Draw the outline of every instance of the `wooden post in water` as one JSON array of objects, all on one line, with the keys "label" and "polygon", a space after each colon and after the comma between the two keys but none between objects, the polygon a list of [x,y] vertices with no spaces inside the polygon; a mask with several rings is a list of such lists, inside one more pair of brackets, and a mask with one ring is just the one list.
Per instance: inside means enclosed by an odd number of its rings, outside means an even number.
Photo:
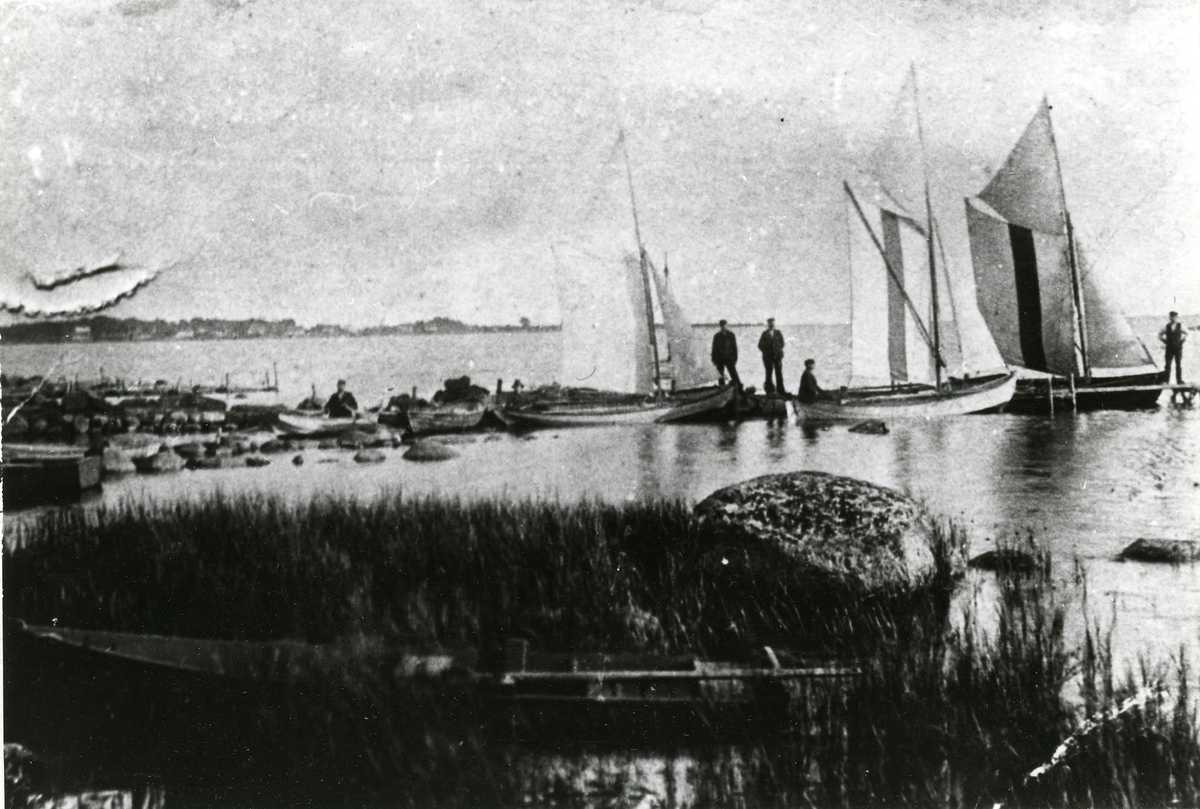
[{"label": "wooden post in water", "polygon": [[498,378],[497,382],[496,393],[497,398],[501,397],[503,390],[503,378]]},{"label": "wooden post in water", "polygon": [[413,385],[412,390],[411,396],[413,400],[417,400],[417,386]]},{"label": "wooden post in water", "polygon": [[279,388],[278,373],[278,365],[277,361],[273,362],[274,378],[274,388],[277,393]]}]

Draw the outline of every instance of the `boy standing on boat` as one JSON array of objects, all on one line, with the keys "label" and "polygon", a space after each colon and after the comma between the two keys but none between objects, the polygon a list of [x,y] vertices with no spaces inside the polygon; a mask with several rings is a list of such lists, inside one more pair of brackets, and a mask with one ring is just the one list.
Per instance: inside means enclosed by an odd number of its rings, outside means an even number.
[{"label": "boy standing on boat", "polygon": [[1165,345],[1164,383],[1169,383],[1172,362],[1174,361],[1176,373],[1176,384],[1183,384],[1181,364],[1183,344],[1187,337],[1187,331],[1183,324],[1177,320],[1179,314],[1172,310],[1169,314],[1169,321],[1160,332],[1159,339]]},{"label": "boy standing on boat", "polygon": [[358,409],[358,405],[353,394],[345,390],[346,386],[345,380],[338,380],[337,389],[325,405],[324,412],[332,418],[346,418],[353,417]]},{"label": "boy standing on boat", "polygon": [[782,371],[782,362],[784,354],[784,339],[782,333],[775,329],[775,323],[774,318],[767,318],[767,328],[762,334],[758,343],[758,347],[762,355],[765,372],[764,392],[771,395],[777,391],[781,396],[786,393]]},{"label": "boy standing on boat", "polygon": [[731,381],[740,392],[742,386],[737,372],[736,365],[738,354],[737,342],[735,334],[727,329],[727,322],[724,318],[719,323],[719,330],[713,337],[711,353],[711,359],[718,372],[721,384],[725,383],[726,369]]}]

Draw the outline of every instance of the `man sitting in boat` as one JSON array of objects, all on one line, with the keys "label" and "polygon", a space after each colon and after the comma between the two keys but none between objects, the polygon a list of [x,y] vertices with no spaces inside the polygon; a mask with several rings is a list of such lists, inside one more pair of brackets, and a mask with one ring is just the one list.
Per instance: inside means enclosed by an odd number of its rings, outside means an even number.
[{"label": "man sitting in boat", "polygon": [[345,380],[338,380],[336,392],[329,399],[324,408],[324,412],[332,418],[347,418],[355,416],[358,408],[358,404],[353,394],[345,390],[346,386]]},{"label": "man sitting in boat", "polygon": [[819,399],[831,398],[830,394],[822,389],[817,382],[814,371],[815,365],[815,360],[810,358],[805,360],[805,369],[802,375],[797,399],[802,404],[813,404]]}]

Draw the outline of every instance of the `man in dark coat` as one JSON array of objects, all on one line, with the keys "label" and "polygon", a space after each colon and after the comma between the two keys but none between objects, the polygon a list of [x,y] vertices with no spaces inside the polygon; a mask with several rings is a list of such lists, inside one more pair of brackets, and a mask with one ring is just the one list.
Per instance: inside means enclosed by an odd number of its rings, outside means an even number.
[{"label": "man in dark coat", "polygon": [[[775,323],[774,318],[767,318],[767,328],[762,334],[758,343],[758,347],[762,355],[765,372],[764,392],[768,394],[778,392],[782,395],[786,393],[782,371],[782,362],[784,354],[784,338],[781,332],[775,329]],[[774,374],[774,382],[771,380]]]},{"label": "man in dark coat", "polygon": [[1188,336],[1187,331],[1183,324],[1177,320],[1178,312],[1172,311],[1169,314],[1169,321],[1160,332],[1159,338],[1165,347],[1165,360],[1163,382],[1169,384],[1172,361],[1175,365],[1176,377],[1176,384],[1183,384],[1181,364],[1183,345]]},{"label": "man in dark coat", "polygon": [[355,416],[358,406],[353,394],[345,390],[346,386],[345,380],[337,380],[337,390],[330,398],[324,408],[324,412],[332,418],[347,418]]},{"label": "man in dark coat", "polygon": [[713,336],[711,355],[711,359],[719,374],[721,384],[724,384],[727,369],[731,381],[740,391],[742,386],[737,372],[736,365],[738,354],[737,342],[735,334],[727,329],[727,321],[723,319],[719,321],[719,331]]}]

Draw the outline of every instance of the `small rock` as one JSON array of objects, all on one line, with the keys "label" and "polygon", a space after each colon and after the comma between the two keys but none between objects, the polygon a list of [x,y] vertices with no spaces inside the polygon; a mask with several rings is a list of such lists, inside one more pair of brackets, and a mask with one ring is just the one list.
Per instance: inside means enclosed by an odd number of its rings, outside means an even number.
[{"label": "small rock", "polygon": [[418,440],[404,452],[403,458],[412,461],[439,461],[452,459],[458,457],[458,452],[440,442],[429,440]]},{"label": "small rock", "polygon": [[162,444],[158,452],[150,456],[134,459],[134,463],[138,472],[145,473],[161,473],[177,471],[183,469],[186,463],[184,459],[173,451],[168,444]]},{"label": "small rock", "polygon": [[380,463],[386,460],[386,456],[381,450],[370,448],[372,449],[360,449],[353,457],[354,461],[361,464],[367,464]]},{"label": "small rock", "polygon": [[337,441],[337,445],[342,448],[360,448],[368,446],[373,443],[375,437],[360,430],[349,430],[338,437]]},{"label": "small rock", "polygon": [[285,443],[277,439],[272,439],[265,442],[259,447],[259,451],[265,454],[279,453],[287,451],[288,447]]},{"label": "small rock", "polygon": [[889,430],[884,422],[876,420],[869,420],[856,424],[849,429],[849,432],[855,433],[875,435],[885,435],[889,434]]},{"label": "small rock", "polygon": [[292,464],[296,466],[301,466],[304,464],[305,460],[303,455],[295,455],[292,460]]},{"label": "small rock", "polygon": [[102,468],[105,475],[125,474],[137,471],[132,458],[122,449],[110,446],[104,448],[102,458]]},{"label": "small rock", "polygon": [[1017,549],[1007,548],[1001,548],[995,550],[987,551],[971,559],[968,564],[969,568],[989,571],[1022,574],[1031,574],[1040,568],[1045,569],[1049,564],[1049,556],[1040,557],[1036,554]]},{"label": "small rock", "polygon": [[245,458],[245,462],[248,467],[263,467],[271,464],[270,460],[260,455],[247,455]]},{"label": "small rock", "polygon": [[1200,543],[1188,540],[1180,540],[1140,538],[1123,550],[1116,558],[1120,561],[1160,562],[1176,564],[1200,560]]}]

